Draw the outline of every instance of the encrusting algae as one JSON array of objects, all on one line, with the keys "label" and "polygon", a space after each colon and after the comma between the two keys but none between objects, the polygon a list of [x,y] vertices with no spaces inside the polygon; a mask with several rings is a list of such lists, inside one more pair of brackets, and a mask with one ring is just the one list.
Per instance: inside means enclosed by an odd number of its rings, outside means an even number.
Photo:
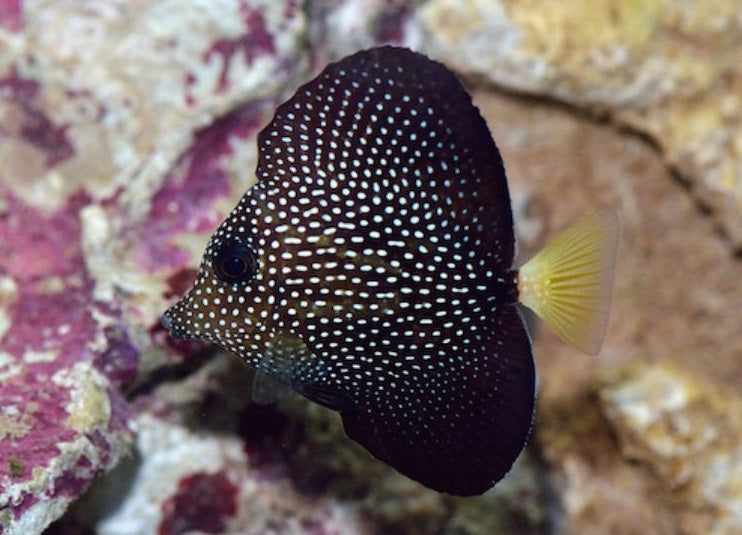
[{"label": "encrusting algae", "polygon": [[254,399],[269,400],[288,387],[341,414],[346,433],[375,456],[431,489],[458,495],[476,495],[488,490],[508,472],[525,445],[532,424],[535,400],[535,370],[528,333],[516,306],[519,300],[543,317],[563,339],[587,353],[598,353],[605,330],[618,234],[617,218],[611,211],[601,211],[573,226],[519,271],[512,269],[515,242],[509,193],[502,160],[483,118],[456,77],[441,64],[404,48],[382,47],[356,53],[330,65],[277,110],[274,119],[259,135],[258,179],[210,239],[194,287],[162,317],[172,336],[213,341],[258,369]]}]

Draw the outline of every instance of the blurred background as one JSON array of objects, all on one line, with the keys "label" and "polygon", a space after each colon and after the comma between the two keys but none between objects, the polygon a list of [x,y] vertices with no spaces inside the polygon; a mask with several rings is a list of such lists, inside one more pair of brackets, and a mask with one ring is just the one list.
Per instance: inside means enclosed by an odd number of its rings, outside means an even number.
[{"label": "blurred background", "polygon": [[[0,534],[52,533],[445,534],[742,534],[742,127],[742,18],[737,1],[483,0],[178,0],[0,0]],[[536,323],[532,331],[539,382],[537,416],[530,444],[509,475],[481,498],[458,499],[427,490],[374,460],[344,436],[337,415],[295,396],[269,407],[250,404],[251,371],[234,357],[208,346],[172,341],[158,323],[161,312],[190,286],[208,236],[255,179],[255,137],[278,105],[329,62],[381,42],[407,46],[446,63],[468,86],[502,153],[509,178],[521,263],[572,222],[606,205],[618,211],[622,227],[611,320],[602,353],[596,357],[581,355]]]}]

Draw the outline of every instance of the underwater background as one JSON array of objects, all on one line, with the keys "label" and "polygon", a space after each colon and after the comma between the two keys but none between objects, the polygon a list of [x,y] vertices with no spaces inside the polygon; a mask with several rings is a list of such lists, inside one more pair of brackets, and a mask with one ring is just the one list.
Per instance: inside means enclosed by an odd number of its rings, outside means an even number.
[{"label": "underwater background", "polygon": [[[532,0],[325,1],[149,0],[0,0],[0,535],[43,533],[449,534],[742,533],[742,95],[742,20],[735,0],[698,3],[670,0],[536,2]],[[375,460],[344,435],[338,415],[296,396],[268,406],[250,403],[251,369],[212,346],[174,341],[159,324],[160,314],[190,286],[208,236],[255,178],[256,136],[279,104],[330,61],[382,42],[408,46],[441,61],[465,81],[504,158],[512,198],[520,264],[575,220],[603,206],[613,206],[623,223],[611,318],[602,352],[596,358],[581,354],[535,323],[534,352],[538,374],[537,416],[527,450],[504,480],[479,498],[455,498],[430,491]]]}]

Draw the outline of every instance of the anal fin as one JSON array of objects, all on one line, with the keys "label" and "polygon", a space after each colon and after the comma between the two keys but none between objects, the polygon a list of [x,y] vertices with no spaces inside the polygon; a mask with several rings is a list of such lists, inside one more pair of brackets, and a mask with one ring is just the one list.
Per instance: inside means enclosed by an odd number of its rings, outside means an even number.
[{"label": "anal fin", "polygon": [[364,447],[373,455],[407,476],[434,490],[462,496],[479,495],[490,488],[508,472],[525,445],[533,420],[535,397],[535,370],[527,333],[515,306],[505,306],[497,309],[476,331],[486,334],[460,359],[454,354],[446,362],[445,373],[430,376],[420,375],[406,388],[388,389],[362,399],[357,410],[341,414],[346,434]]}]

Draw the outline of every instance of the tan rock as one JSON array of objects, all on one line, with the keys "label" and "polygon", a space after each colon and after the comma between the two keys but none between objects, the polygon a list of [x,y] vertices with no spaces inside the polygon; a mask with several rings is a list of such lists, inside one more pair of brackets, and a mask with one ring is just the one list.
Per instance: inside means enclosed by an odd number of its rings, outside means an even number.
[{"label": "tan rock", "polygon": [[625,2],[578,0],[545,3],[532,0],[475,0],[471,1],[431,0],[419,10],[420,21],[429,37],[423,48],[459,70],[476,74],[494,83],[519,92],[537,94],[565,102],[615,120],[650,137],[676,172],[690,183],[698,201],[711,207],[715,216],[738,249],[742,243],[742,68],[738,60],[742,39],[742,24],[737,1],[695,2],[647,0]]},{"label": "tan rock", "polygon": [[[609,126],[582,120],[572,110],[528,98],[503,98],[490,92],[476,92],[475,100],[483,112],[503,154],[511,185],[522,261],[572,221],[606,203],[618,210],[623,225],[610,326],[604,348],[598,358],[585,357],[559,342],[547,328],[534,330],[534,353],[539,374],[539,400],[533,441],[550,468],[550,478],[558,510],[560,533],[643,533],[674,534],[680,525],[673,493],[650,469],[624,457],[611,427],[599,410],[595,379],[608,370],[644,361],[649,353],[654,360],[688,370],[710,389],[725,388],[732,392],[742,376],[739,358],[742,340],[738,334],[742,289],[739,284],[740,268],[729,248],[667,170],[652,147]],[[709,366],[708,356],[713,354],[713,366]],[[702,463],[695,470],[706,470]],[[689,459],[691,465],[701,458]]]},{"label": "tan rock", "polygon": [[742,400],[679,367],[664,363],[651,365],[637,365],[621,373],[606,376],[600,395],[603,412],[613,426],[623,455],[627,460],[641,463],[655,476],[664,492],[646,499],[664,503],[678,519],[679,533],[735,534],[742,532]]}]

